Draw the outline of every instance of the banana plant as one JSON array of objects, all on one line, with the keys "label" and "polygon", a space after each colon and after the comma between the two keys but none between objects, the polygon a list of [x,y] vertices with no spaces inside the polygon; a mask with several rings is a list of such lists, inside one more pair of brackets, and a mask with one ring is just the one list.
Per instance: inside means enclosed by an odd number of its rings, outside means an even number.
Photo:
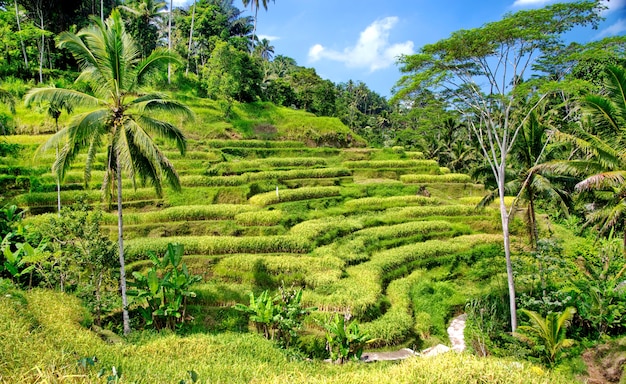
[{"label": "banana plant", "polygon": [[326,331],[327,347],[329,351],[331,360],[341,364],[351,359],[358,360],[361,358],[364,348],[370,340],[368,335],[360,330],[357,323],[353,321],[346,325],[346,316],[341,316],[336,314],[332,321],[325,324]]},{"label": "banana plant", "polygon": [[192,285],[202,280],[200,275],[191,275],[186,265],[182,261],[185,249],[179,244],[168,244],[166,253],[161,259],[153,252],[147,253],[153,265],[146,273],[133,272],[134,280],[128,284],[136,289],[129,290],[128,294],[137,297],[136,301],[140,303],[138,309],[147,325],[152,326],[157,329],[169,328],[173,330],[179,325],[185,322],[186,314],[187,298],[196,296],[195,292],[190,289]]}]

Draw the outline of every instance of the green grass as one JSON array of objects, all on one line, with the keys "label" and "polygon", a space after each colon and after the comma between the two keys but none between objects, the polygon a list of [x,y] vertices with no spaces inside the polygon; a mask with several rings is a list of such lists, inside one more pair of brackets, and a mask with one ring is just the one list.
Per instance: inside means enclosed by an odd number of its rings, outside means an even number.
[{"label": "green grass", "polygon": [[[524,363],[492,358],[478,358],[465,354],[448,354],[433,358],[416,358],[393,364],[349,364],[341,366],[326,363],[291,360],[270,341],[264,340],[260,335],[243,333],[196,334],[182,337],[171,334],[137,333],[121,344],[108,344],[78,323],[84,318],[84,312],[75,298],[59,293],[33,291],[0,297],[0,325],[2,340],[0,374],[1,380],[8,383],[59,382],[86,383],[103,382],[96,377],[100,368],[110,373],[112,365],[123,371],[122,382],[145,383],[170,383],[185,379],[187,370],[196,370],[202,383],[214,382],[229,383],[279,383],[284,382],[305,383],[327,383],[331,382],[352,383],[374,382],[379,383],[547,383],[571,383],[573,378]],[[79,358],[97,356],[95,367],[81,368],[78,363]]]}]

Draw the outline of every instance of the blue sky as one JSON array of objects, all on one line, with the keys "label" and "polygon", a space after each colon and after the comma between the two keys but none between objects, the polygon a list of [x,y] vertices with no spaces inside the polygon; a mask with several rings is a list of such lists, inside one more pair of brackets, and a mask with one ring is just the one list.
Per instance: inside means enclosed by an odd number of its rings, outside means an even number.
[{"label": "blue sky", "polygon": [[[557,1],[546,0],[481,0],[477,1],[457,0],[360,0],[277,0],[268,3],[268,12],[261,8],[258,14],[257,36],[268,38],[275,49],[275,54],[280,54],[294,58],[300,66],[314,67],[320,76],[336,83],[352,80],[364,82],[371,89],[384,96],[389,96],[392,88],[401,75],[395,63],[397,55],[415,53],[423,46],[447,37],[456,30],[475,28],[489,22],[499,20],[507,12],[540,7]],[[610,8],[605,14],[606,19],[598,30],[586,29],[577,31],[568,38],[582,43],[603,37],[626,34],[626,0],[611,0],[605,3]],[[193,0],[176,0],[174,6],[188,4]],[[243,10],[241,2],[236,0],[234,4]],[[251,14],[248,7],[247,14]]]}]

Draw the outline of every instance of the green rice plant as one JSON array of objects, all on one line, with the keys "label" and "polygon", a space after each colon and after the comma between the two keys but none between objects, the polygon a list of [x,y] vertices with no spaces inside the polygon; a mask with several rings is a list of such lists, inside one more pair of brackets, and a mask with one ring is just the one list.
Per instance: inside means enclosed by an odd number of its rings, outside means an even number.
[{"label": "green rice plant", "polygon": [[282,141],[250,140],[221,140],[214,139],[202,141],[202,144],[211,148],[225,148],[229,147],[246,148],[304,148],[306,147],[304,143],[299,141],[290,141],[286,140]]},{"label": "green rice plant", "polygon": [[132,239],[126,242],[126,252],[129,262],[144,258],[149,251],[164,252],[168,242],[178,243],[184,246],[185,254],[202,254],[209,255],[243,253],[308,253],[311,249],[311,243],[303,237],[287,236],[251,236],[247,237],[225,236],[175,236],[160,238],[144,238]]},{"label": "green rice plant", "polygon": [[366,160],[364,161],[344,161],[341,166],[352,169],[393,169],[410,168],[423,170],[425,172],[439,172],[439,166],[435,160]]},{"label": "green rice plant", "polygon": [[[551,371],[527,363],[489,357],[484,358],[466,354],[446,354],[426,359],[408,359],[396,364],[348,364],[340,367],[317,361],[294,361],[268,341],[256,334],[227,332],[213,334],[201,332],[182,337],[171,333],[157,334],[153,332],[135,333],[126,341],[118,344],[109,344],[92,331],[80,325],[85,313],[78,299],[69,295],[48,291],[35,290],[0,296],[0,362],[0,374],[5,381],[15,383],[50,382],[103,382],[97,376],[99,370],[105,368],[109,373],[112,366],[121,367],[123,372],[122,381],[137,383],[176,382],[190,369],[196,371],[201,382],[258,383],[304,382],[316,384],[335,382],[350,384],[370,382],[407,384],[413,383],[565,384],[575,382],[573,378],[559,370]],[[202,284],[194,287],[199,299],[205,286],[208,291],[235,295],[238,286]],[[96,367],[83,368],[76,361],[85,356],[97,356]]]},{"label": "green rice plant", "polygon": [[368,197],[346,201],[344,205],[348,210],[353,211],[380,210],[384,210],[393,207],[403,207],[409,205],[439,205],[443,203],[440,199],[413,195],[408,195],[404,196],[376,197]]},{"label": "green rice plant", "polygon": [[183,175],[179,177],[182,187],[205,187],[228,186],[240,186],[246,184],[250,181],[248,175],[244,174],[245,175],[233,176],[215,176],[211,177],[203,175]]},{"label": "green rice plant", "polygon": [[252,171],[267,170],[273,170],[277,168],[286,168],[290,169],[296,167],[321,167],[327,165],[327,159],[316,157],[296,157],[294,158],[272,158],[236,161],[222,162],[211,167],[207,173],[210,175],[220,176],[225,175],[234,175]]},{"label": "green rice plant", "polygon": [[412,286],[419,282],[424,276],[425,272],[422,270],[416,270],[405,278],[399,279],[391,282],[387,288],[386,293],[390,303],[390,307],[384,315],[371,322],[362,324],[362,329],[370,335],[372,339],[372,346],[377,347],[397,345],[405,341],[411,335],[414,323],[412,303],[409,293]]},{"label": "green rice plant", "polygon": [[363,228],[362,221],[358,218],[346,217],[341,216],[337,217],[329,217],[321,219],[310,220],[297,224],[291,228],[290,232],[292,235],[299,236],[312,240],[325,235],[332,241],[336,237],[343,236],[346,234],[351,233]]},{"label": "green rice plant", "polygon": [[386,226],[379,226],[360,230],[354,233],[355,236],[362,236],[378,240],[389,238],[398,238],[411,236],[417,234],[426,234],[439,231],[448,231],[453,229],[453,227],[448,221],[435,220],[437,221],[418,221]]},{"label": "green rice plant", "polygon": [[339,196],[341,191],[339,187],[305,187],[291,190],[281,190],[277,192],[269,192],[260,194],[253,196],[248,200],[250,204],[258,206],[265,206],[275,204],[282,202],[305,200]]},{"label": "green rice plant", "polygon": [[[469,196],[465,197],[458,198],[458,202],[462,204],[468,204],[466,205],[476,206],[483,200],[483,196]],[[507,207],[509,207],[514,203],[515,197],[513,196],[505,196],[504,200]],[[500,202],[500,198],[495,198],[489,206],[492,207],[498,207]]]},{"label": "green rice plant", "polygon": [[259,273],[266,273],[275,278],[276,281],[286,280],[290,276],[300,276],[301,281],[296,283],[302,283],[308,288],[313,288],[334,282],[340,278],[344,264],[340,259],[332,257],[314,257],[301,255],[283,254],[256,255],[251,254],[239,254],[225,257],[216,265],[213,271],[216,276],[222,277],[230,280],[234,279],[241,282],[253,284],[257,281]]},{"label": "green rice plant", "polygon": [[[216,204],[212,205],[200,205],[180,206],[165,208],[158,211],[151,211],[139,213],[125,213],[123,217],[125,224],[141,224],[161,222],[184,221],[215,220],[232,220],[239,214],[257,210],[258,208],[246,205],[232,204]],[[117,223],[117,214],[103,214],[103,223],[113,225]]]},{"label": "green rice plant", "polygon": [[424,183],[439,183],[443,184],[450,183],[471,183],[472,181],[470,176],[465,174],[451,173],[443,173],[441,174],[430,175],[422,174],[408,174],[400,176],[400,180],[405,183],[409,184]]},{"label": "green rice plant", "polygon": [[281,157],[332,157],[336,156],[340,153],[340,149],[327,147],[315,148],[301,147],[303,148],[271,148],[245,147],[225,147],[221,149],[222,153],[228,156],[232,156],[246,158],[258,158]]},{"label": "green rice plant", "polygon": [[237,214],[234,218],[237,223],[241,225],[252,226],[271,226],[279,224],[284,217],[284,213],[280,210],[271,210],[269,211],[257,211],[245,212]]},{"label": "green rice plant", "polygon": [[266,171],[244,174],[247,175],[250,181],[255,181],[270,180],[274,179],[279,180],[302,179],[307,178],[321,178],[336,177],[351,176],[351,171],[344,168],[309,168],[305,169],[297,169],[282,171]]},{"label": "green rice plant", "polygon": [[423,152],[415,151],[405,151],[406,156],[410,159],[420,160],[425,158]]},{"label": "green rice plant", "polygon": [[307,304],[315,306],[320,310],[325,311],[349,313],[358,319],[364,317],[368,312],[376,309],[376,305],[382,296],[382,271],[378,268],[372,268],[366,263],[346,268],[343,278],[328,285],[318,287],[313,291],[304,291],[304,299]]},{"label": "green rice plant", "polygon": [[464,216],[473,214],[475,211],[474,207],[463,205],[441,205],[437,206],[423,206],[400,208],[391,208],[381,215],[380,220],[384,222],[401,222],[410,219],[433,216]]},{"label": "green rice plant", "polygon": [[468,298],[472,296],[471,288],[467,286],[461,288],[452,281],[434,281],[426,275],[424,278],[412,285],[407,292],[410,296],[415,316],[415,333],[423,340],[436,336],[438,338],[447,339],[447,325],[455,310],[464,305]]},{"label": "green rice plant", "polygon": [[45,134],[39,135],[7,135],[2,137],[7,143],[25,145],[33,145],[38,146],[46,142],[52,135],[50,133],[49,135]]},{"label": "green rice plant", "polygon": [[415,174],[401,175],[400,180],[405,183],[471,183],[471,178],[469,175],[453,173],[447,173],[449,174],[433,175],[419,174]]}]

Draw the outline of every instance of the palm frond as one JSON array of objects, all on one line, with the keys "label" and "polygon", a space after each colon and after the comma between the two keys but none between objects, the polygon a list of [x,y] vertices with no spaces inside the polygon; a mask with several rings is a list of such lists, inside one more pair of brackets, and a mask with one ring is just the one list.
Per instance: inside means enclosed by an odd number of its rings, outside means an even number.
[{"label": "palm frond", "polygon": [[157,135],[157,136],[174,142],[178,149],[183,156],[186,152],[186,139],[182,131],[174,125],[164,121],[152,118],[149,116],[143,114],[141,115],[133,116],[134,120],[146,131]]},{"label": "palm frond", "polygon": [[156,49],[146,58],[137,64],[136,71],[137,83],[139,85],[143,84],[145,77],[153,71],[159,69],[163,65],[170,63],[175,64],[179,64],[180,62],[179,58],[175,54],[171,53],[166,50],[162,49]]},{"label": "palm frond", "polygon": [[8,91],[4,89],[0,88],[0,101],[6,104],[11,112],[11,113],[15,114],[15,99],[12,94]]},{"label": "palm frond", "polygon": [[94,106],[101,104],[100,100],[85,93],[69,89],[50,87],[45,88],[34,88],[27,93],[25,97],[25,105],[29,106],[36,103],[47,102],[51,104],[75,106],[75,105]]},{"label": "palm frond", "polygon": [[67,127],[61,130],[50,139],[42,146],[42,150],[50,149],[58,143],[59,138],[66,137],[67,140],[54,163],[53,168],[54,172],[59,174],[60,178],[63,179],[65,174],[78,154],[86,148],[89,148],[94,140],[94,136],[101,135],[104,130],[105,125],[108,114],[108,110],[104,109],[100,109],[75,116]]},{"label": "palm frond", "polygon": [[622,185],[626,177],[626,171],[615,171],[611,172],[606,172],[595,174],[576,184],[575,189],[579,191],[600,190],[611,188],[616,188]]},{"label": "palm frond", "polygon": [[[175,100],[166,99],[157,95],[147,95],[133,101],[133,103],[141,105],[143,111],[162,111],[182,116],[186,119],[193,120],[194,118],[194,113],[189,107]],[[150,96],[154,96],[155,97],[147,98]]]},{"label": "palm frond", "polygon": [[598,95],[587,95],[582,99],[582,103],[585,108],[585,111],[591,115],[593,124],[595,129],[605,135],[617,134],[620,130],[619,124],[615,117],[616,117],[616,108],[610,99],[606,97]]},{"label": "palm frond", "polygon": [[601,165],[594,161],[584,160],[558,160],[539,164],[533,168],[528,172],[537,173],[550,173],[559,175],[563,175],[575,177],[583,177],[592,173],[596,173],[601,171],[604,169]]}]

